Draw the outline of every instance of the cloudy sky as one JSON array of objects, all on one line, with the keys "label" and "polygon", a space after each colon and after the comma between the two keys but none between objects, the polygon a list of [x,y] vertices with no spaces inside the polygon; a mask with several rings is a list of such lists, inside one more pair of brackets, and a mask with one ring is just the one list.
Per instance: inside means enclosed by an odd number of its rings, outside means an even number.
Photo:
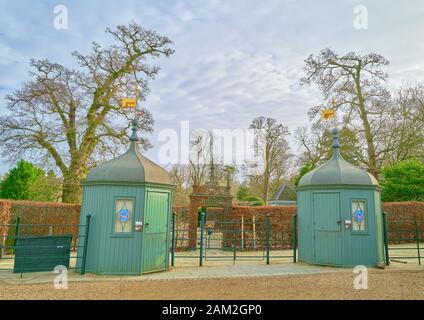
[{"label": "cloudy sky", "polygon": [[[21,86],[28,78],[28,63],[31,58],[47,58],[69,66],[76,66],[70,53],[75,49],[87,54],[92,40],[107,46],[111,40],[104,32],[105,28],[127,23],[132,20],[169,37],[174,41],[175,54],[168,59],[156,60],[161,69],[159,76],[151,84],[151,93],[144,105],[151,111],[156,121],[154,134],[150,138],[155,148],[148,151],[148,156],[156,161],[159,146],[156,135],[164,128],[179,129],[181,121],[190,120],[190,129],[203,128],[246,128],[254,117],[262,115],[275,118],[288,125],[292,132],[299,126],[308,125],[307,109],[322,102],[321,94],[314,88],[299,87],[304,60],[309,55],[329,46],[341,54],[354,50],[360,53],[377,52],[391,60],[387,71],[391,77],[388,86],[395,86],[404,81],[424,81],[424,3],[420,0],[398,1],[312,0],[308,1],[290,0],[174,0],[65,1],[0,0],[0,114],[5,112],[4,95]],[[68,10],[68,30],[58,30],[53,27],[54,9],[58,5],[65,5]],[[354,7],[362,4],[368,9],[368,29],[354,28]],[[10,167],[2,159],[0,173],[4,172]]]}]

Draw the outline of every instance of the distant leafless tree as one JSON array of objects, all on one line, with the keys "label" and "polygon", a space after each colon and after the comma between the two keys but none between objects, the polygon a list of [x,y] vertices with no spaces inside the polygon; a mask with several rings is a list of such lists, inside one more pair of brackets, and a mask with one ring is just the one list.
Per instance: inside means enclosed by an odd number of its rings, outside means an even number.
[{"label": "distant leafless tree", "polygon": [[397,162],[407,160],[411,158],[417,158],[424,161],[424,85],[419,83],[414,84],[404,84],[394,92],[389,115],[385,120],[382,126],[385,134],[381,136],[379,143],[381,144],[381,149],[387,151],[381,154],[383,165],[392,165]]},{"label": "distant leafless tree", "polygon": [[190,165],[178,164],[174,164],[168,169],[172,182],[175,186],[173,201],[174,205],[188,205],[189,202],[190,184],[191,169]]},{"label": "distant leafless tree", "polygon": [[191,174],[190,175],[191,184],[196,186],[201,185],[206,182],[207,174],[207,157],[206,159],[207,140],[204,135],[195,135],[191,140],[190,145],[191,151],[189,163],[190,163]]},{"label": "distant leafless tree", "polygon": [[258,135],[257,140],[258,147],[263,151],[264,171],[262,175],[252,176],[250,177],[251,183],[260,186],[262,199],[267,202],[270,189],[270,186],[273,180],[280,181],[288,171],[288,160],[291,156],[286,138],[289,134],[287,126],[277,122],[277,119],[261,117],[254,118],[250,126],[250,129],[258,129],[257,132]]}]

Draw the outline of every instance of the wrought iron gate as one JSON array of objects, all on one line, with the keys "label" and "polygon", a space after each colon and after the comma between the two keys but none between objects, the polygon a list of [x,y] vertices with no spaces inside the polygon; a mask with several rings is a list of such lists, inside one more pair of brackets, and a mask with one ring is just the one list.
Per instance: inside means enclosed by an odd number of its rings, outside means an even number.
[{"label": "wrought iron gate", "polygon": [[271,259],[289,259],[296,262],[297,258],[297,240],[296,231],[297,225],[296,214],[293,218],[293,220],[271,225],[270,213],[263,216],[257,215],[234,217],[230,220],[225,220],[217,212],[209,211],[200,215],[200,221],[197,236],[197,245],[196,249],[192,249],[188,248],[189,238],[190,233],[187,219],[178,221],[176,213],[173,214],[173,221],[171,233],[171,265],[174,266],[176,259],[198,259],[199,267],[210,261],[226,260],[235,262],[245,260],[257,260],[269,264]]}]

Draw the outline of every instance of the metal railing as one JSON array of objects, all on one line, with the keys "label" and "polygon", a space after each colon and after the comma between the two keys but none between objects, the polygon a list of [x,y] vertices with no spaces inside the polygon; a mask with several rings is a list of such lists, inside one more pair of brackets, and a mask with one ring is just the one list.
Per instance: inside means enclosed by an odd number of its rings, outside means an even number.
[{"label": "metal railing", "polygon": [[[85,224],[21,224],[21,220],[18,216],[12,224],[0,224],[0,230],[5,230],[0,236],[0,271],[12,271],[17,272],[16,265],[24,263],[31,263],[35,266],[31,268],[31,272],[46,271],[44,267],[36,267],[39,263],[46,259],[56,259],[63,258],[67,261],[66,253],[67,255],[68,246],[53,244],[29,245],[31,240],[44,239],[49,237],[54,238],[70,238],[68,269],[74,269],[85,275],[85,269],[91,216],[87,215]],[[65,256],[50,253],[56,250],[60,251],[63,249]],[[20,252],[27,252],[32,251],[31,255],[21,256]]]},{"label": "metal railing", "polygon": [[420,220],[387,220],[387,212],[383,212],[383,223],[385,250],[385,261],[386,265],[390,265],[390,261],[407,264],[407,260],[416,259],[419,265],[421,265],[421,255],[422,243],[420,242],[424,240],[422,234],[424,231],[424,221]]},{"label": "metal railing", "polygon": [[[243,221],[243,218],[226,221],[214,221],[213,226],[206,222],[204,212],[200,217],[200,226],[196,234],[190,229],[188,223],[177,223],[177,214],[174,212],[172,216],[171,241],[170,249],[171,253],[171,266],[175,266],[175,259],[198,259],[198,265],[203,266],[205,261],[232,260],[234,264],[238,260],[263,260],[266,264],[270,264],[270,259],[292,259],[293,263],[297,261],[297,215],[293,215],[293,220],[271,226],[271,218],[269,212],[266,213],[265,219],[261,220],[253,218],[249,222]],[[291,254],[277,253],[278,250],[292,250]],[[189,238],[197,235],[195,242]],[[196,243],[195,247],[190,248],[190,243]]]}]

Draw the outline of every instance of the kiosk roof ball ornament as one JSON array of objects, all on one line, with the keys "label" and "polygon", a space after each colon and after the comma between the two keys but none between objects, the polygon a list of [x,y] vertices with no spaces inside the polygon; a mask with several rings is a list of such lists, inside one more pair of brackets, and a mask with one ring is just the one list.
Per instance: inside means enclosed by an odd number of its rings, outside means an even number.
[{"label": "kiosk roof ball ornament", "polygon": [[139,150],[137,144],[138,139],[137,132],[138,122],[134,118],[131,122],[132,128],[132,134],[130,137],[130,147],[126,153],[105,163],[99,165],[89,172],[84,184],[90,183],[111,181],[116,182],[118,181],[130,183],[155,183],[171,185],[171,181],[168,173],[161,167],[142,155]]},{"label": "kiosk roof ball ornament", "polygon": [[340,266],[354,266],[358,265],[375,266],[384,266],[383,239],[383,230],[381,209],[380,188],[376,179],[363,169],[357,167],[343,159],[340,152],[339,133],[338,129],[333,129],[333,153],[331,159],[319,167],[311,171],[302,177],[297,188],[299,240],[299,260],[313,264]]},{"label": "kiosk roof ball ornament", "polygon": [[[137,120],[132,120],[132,132],[129,149],[122,155],[99,165],[93,169],[82,183],[83,189],[83,196],[81,212],[81,224],[84,224],[87,215],[92,215],[89,234],[86,264],[86,271],[99,274],[138,275],[151,272],[167,270],[169,266],[169,231],[171,215],[172,195],[173,186],[167,172],[161,167],[148,159],[141,154],[137,145]],[[83,248],[79,248],[78,256],[83,256]]]},{"label": "kiosk roof ball ornament", "polygon": [[333,131],[333,141],[332,150],[333,148],[332,158],[321,166],[304,175],[299,182],[299,187],[315,185],[334,185],[338,184],[343,185],[349,185],[378,186],[378,181],[371,174],[360,168],[355,166],[343,159],[340,151],[339,132],[336,127]]}]

